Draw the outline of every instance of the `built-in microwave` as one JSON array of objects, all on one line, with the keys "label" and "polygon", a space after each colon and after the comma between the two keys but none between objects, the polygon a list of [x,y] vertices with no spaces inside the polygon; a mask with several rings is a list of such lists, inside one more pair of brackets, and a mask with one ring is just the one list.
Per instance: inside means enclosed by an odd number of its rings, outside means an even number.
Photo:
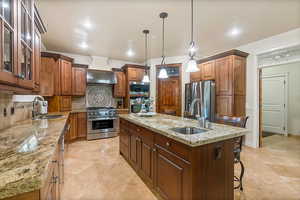
[{"label": "built-in microwave", "polygon": [[131,81],[129,84],[129,90],[130,94],[135,95],[149,95],[150,88],[150,84],[149,83],[139,82],[135,82]]}]

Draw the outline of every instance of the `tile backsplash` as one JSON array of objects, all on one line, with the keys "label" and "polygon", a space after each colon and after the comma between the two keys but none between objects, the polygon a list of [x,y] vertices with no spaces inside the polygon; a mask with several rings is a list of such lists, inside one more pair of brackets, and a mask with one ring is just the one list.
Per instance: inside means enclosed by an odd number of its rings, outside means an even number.
[{"label": "tile backsplash", "polygon": [[0,91],[0,129],[3,129],[11,126],[16,122],[25,120],[31,118],[32,114],[32,104],[31,102],[27,103],[13,103],[12,98],[13,100],[13,95],[11,94],[1,93]]}]

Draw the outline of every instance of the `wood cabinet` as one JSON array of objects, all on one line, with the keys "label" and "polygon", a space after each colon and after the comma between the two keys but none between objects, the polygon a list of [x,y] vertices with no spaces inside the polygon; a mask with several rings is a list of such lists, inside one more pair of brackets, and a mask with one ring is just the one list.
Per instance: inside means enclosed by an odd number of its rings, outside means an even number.
[{"label": "wood cabinet", "polygon": [[190,81],[193,82],[201,81],[201,65],[199,64],[197,65],[199,69],[199,71],[195,72],[191,72],[190,75]]},{"label": "wood cabinet", "polygon": [[200,64],[201,72],[201,80],[215,80],[215,61],[210,61]]},{"label": "wood cabinet", "polygon": [[119,98],[125,97],[126,95],[126,77],[124,72],[122,71],[115,71],[114,73],[116,74],[117,82],[114,86],[114,97]]},{"label": "wood cabinet", "polygon": [[224,199],[233,200],[233,183],[234,175],[233,148],[234,140],[230,139],[225,141],[213,143],[196,147],[191,147],[128,121],[124,119],[120,119],[120,153],[129,163],[146,184],[159,196],[159,199],[172,200],[187,200]]},{"label": "wood cabinet", "polygon": [[42,96],[53,96],[54,94],[54,72],[55,60],[51,58],[45,57],[41,57],[40,74],[40,90],[39,94]]},{"label": "wood cabinet", "polygon": [[144,75],[145,69],[141,68],[138,68],[134,66],[132,67],[128,67],[127,70],[127,77],[129,81],[135,81],[139,82],[142,81]]},{"label": "wood cabinet", "polygon": [[72,69],[72,95],[77,96],[84,96],[86,92],[87,78],[87,73],[86,68],[76,67],[73,66]]},{"label": "wood cabinet", "polygon": [[233,76],[234,76],[233,72],[232,57],[230,56],[222,58],[216,60],[216,84],[216,94],[219,95],[233,95]]},{"label": "wood cabinet", "polygon": [[72,109],[72,97],[70,96],[52,96],[54,97],[49,97],[45,99],[48,101],[48,111],[51,112],[60,112],[71,111]]},{"label": "wood cabinet", "polygon": [[217,113],[222,116],[233,116],[234,112],[234,101],[233,96],[218,95],[217,97],[216,95],[216,113]]},{"label": "wood cabinet", "polygon": [[67,138],[66,136],[66,141],[69,143],[78,139],[86,139],[87,133],[87,116],[86,112],[80,112],[78,113],[71,113],[69,116],[70,129]]},{"label": "wood cabinet", "polygon": [[[0,59],[1,64],[0,67],[0,88],[6,90],[18,93],[32,93],[38,91],[38,73],[39,68],[38,55],[40,51],[38,48],[40,41],[37,37],[41,37],[37,34],[45,33],[45,29],[43,23],[40,18],[37,10],[34,6],[34,0],[16,0],[12,1],[3,2],[8,5],[0,11],[0,52],[1,52]],[[38,29],[35,28],[37,24]]]},{"label": "wood cabinet", "polygon": [[[42,58],[42,67],[48,66],[49,67],[50,66],[53,70],[51,74],[46,74],[46,70],[41,70],[40,74],[41,78],[44,77],[50,76],[51,77],[41,82],[40,86],[41,88],[41,95],[46,92],[47,96],[52,96],[54,96],[52,95],[61,96],[71,96],[72,94],[72,67],[73,59],[69,57],[58,54],[46,52],[42,52],[41,54]],[[51,92],[48,92],[47,89],[50,89]],[[53,88],[53,95],[52,92],[52,86]],[[53,78],[53,83],[52,81]],[[47,85],[50,84],[52,85]]]},{"label": "wood cabinet", "polygon": [[36,26],[35,25],[34,34],[34,74],[34,90],[35,92],[39,92],[40,90],[40,79],[41,61],[41,36],[40,32]]}]

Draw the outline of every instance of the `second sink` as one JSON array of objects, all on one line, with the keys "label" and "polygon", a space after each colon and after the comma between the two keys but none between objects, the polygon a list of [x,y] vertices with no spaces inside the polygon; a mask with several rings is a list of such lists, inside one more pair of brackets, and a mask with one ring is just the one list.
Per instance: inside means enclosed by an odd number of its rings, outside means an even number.
[{"label": "second sink", "polygon": [[186,135],[198,134],[203,133],[208,131],[209,130],[193,127],[177,127],[175,128],[171,128],[170,130]]}]

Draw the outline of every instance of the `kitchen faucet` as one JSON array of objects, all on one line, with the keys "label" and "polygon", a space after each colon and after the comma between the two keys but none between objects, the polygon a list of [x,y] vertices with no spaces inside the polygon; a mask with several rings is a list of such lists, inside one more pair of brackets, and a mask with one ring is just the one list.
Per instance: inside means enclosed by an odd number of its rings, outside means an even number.
[{"label": "kitchen faucet", "polygon": [[198,120],[199,124],[199,126],[203,128],[207,128],[209,125],[208,126],[208,121],[204,118],[206,117],[201,117],[203,110],[202,111],[202,106],[201,102],[202,103],[200,98],[197,98],[193,99],[193,100],[190,106],[189,113],[192,117],[195,113],[195,108],[194,110],[195,105],[198,101],[200,102],[200,106],[199,111],[200,111],[200,115],[196,115],[196,119]]},{"label": "kitchen faucet", "polygon": [[37,111],[37,106],[39,101],[44,101],[42,102],[46,101],[43,99],[45,98],[39,95],[36,95],[33,101],[33,106],[32,117],[34,120],[38,118],[41,113],[41,111]]}]

